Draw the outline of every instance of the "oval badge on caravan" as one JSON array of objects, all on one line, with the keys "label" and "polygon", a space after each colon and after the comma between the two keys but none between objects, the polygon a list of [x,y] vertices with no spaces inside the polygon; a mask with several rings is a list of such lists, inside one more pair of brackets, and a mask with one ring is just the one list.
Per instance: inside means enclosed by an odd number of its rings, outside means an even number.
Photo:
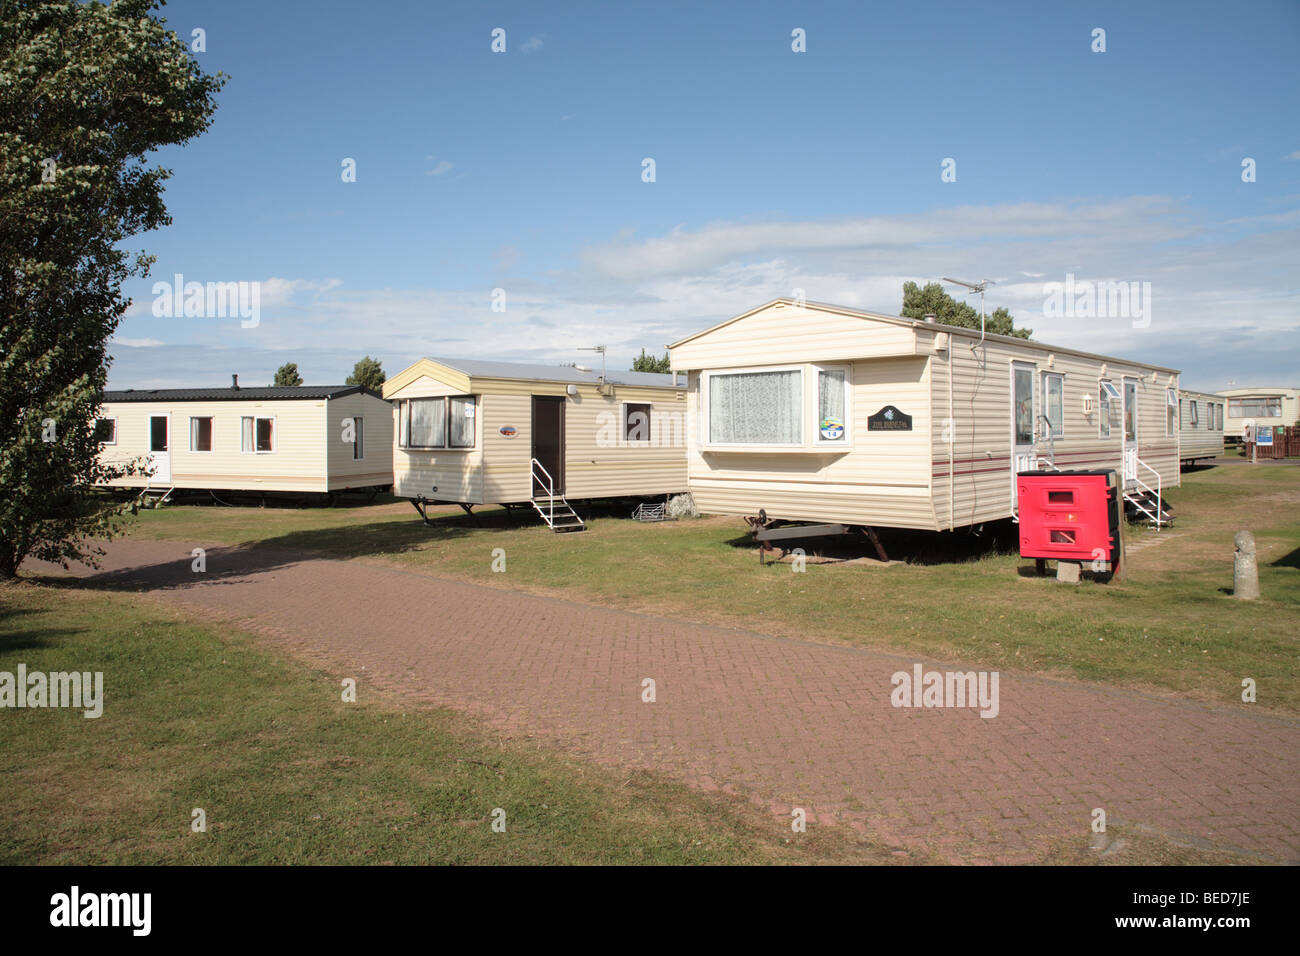
[{"label": "oval badge on caravan", "polygon": [[499,433],[506,438],[514,438],[518,434],[517,427],[510,425],[504,425],[499,428]]}]

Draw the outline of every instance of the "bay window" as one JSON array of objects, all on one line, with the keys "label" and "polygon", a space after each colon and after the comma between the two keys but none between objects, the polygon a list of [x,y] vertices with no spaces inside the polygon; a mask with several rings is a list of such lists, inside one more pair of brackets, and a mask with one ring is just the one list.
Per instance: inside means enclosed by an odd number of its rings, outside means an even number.
[{"label": "bay window", "polygon": [[476,400],[474,396],[451,396],[402,400],[399,405],[399,447],[418,450],[474,448],[475,442]]}]

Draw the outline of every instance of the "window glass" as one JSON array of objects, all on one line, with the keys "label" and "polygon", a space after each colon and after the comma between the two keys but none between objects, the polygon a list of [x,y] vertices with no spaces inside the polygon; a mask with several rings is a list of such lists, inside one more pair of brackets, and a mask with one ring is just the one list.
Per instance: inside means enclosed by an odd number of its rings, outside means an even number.
[{"label": "window glass", "polygon": [[256,418],[256,450],[260,452],[268,452],[273,451],[273,419],[269,418]]},{"label": "window glass", "polygon": [[164,416],[156,416],[150,418],[150,452],[164,452],[168,450],[168,419]]},{"label": "window glass", "polygon": [[364,457],[364,448],[363,417],[355,417],[352,419],[354,428],[353,453],[353,460],[362,460]]},{"label": "window glass", "polygon": [[440,398],[409,399],[409,418],[407,428],[407,446],[416,448],[445,447],[446,443],[445,436],[446,425],[445,416],[445,400]]},{"label": "window glass", "polygon": [[110,418],[99,418],[96,423],[95,434],[96,440],[101,443],[110,444],[116,444],[116,419]]},{"label": "window glass", "polygon": [[1228,404],[1228,413],[1234,417],[1247,417],[1251,418],[1268,417],[1281,417],[1281,407],[1282,401],[1280,397],[1245,397],[1241,398],[1230,398]]},{"label": "window glass", "polygon": [[1126,441],[1135,441],[1137,428],[1137,385],[1135,381],[1125,379],[1124,386],[1124,425]]},{"label": "window glass", "polygon": [[450,437],[449,446],[455,448],[468,448],[474,446],[476,405],[474,396],[458,396],[450,399]]},{"label": "window glass", "polygon": [[191,417],[190,422],[190,451],[212,451],[212,433],[213,419],[209,417]]},{"label": "window glass", "polygon": [[1063,375],[1046,372],[1043,377],[1044,389],[1044,412],[1050,426],[1052,439],[1058,439],[1063,436]]},{"label": "window glass", "polygon": [[842,370],[820,370],[818,376],[818,412],[817,437],[820,442],[846,442],[846,373]]},{"label": "window glass", "polygon": [[627,442],[649,442],[651,435],[651,405],[647,403],[628,403],[623,406],[624,410],[624,437]]},{"label": "window glass", "polygon": [[1033,415],[1033,374],[1031,369],[1017,366],[1014,370],[1014,391],[1015,445],[1033,445],[1034,422]]},{"label": "window glass", "polygon": [[802,377],[798,370],[728,374],[710,374],[709,379],[709,441],[718,444],[802,444]]},{"label": "window glass", "polygon": [[1110,434],[1111,422],[1110,423],[1111,405],[1109,393],[1103,383],[1099,388],[1098,416],[1099,424],[1099,437],[1108,438]]}]

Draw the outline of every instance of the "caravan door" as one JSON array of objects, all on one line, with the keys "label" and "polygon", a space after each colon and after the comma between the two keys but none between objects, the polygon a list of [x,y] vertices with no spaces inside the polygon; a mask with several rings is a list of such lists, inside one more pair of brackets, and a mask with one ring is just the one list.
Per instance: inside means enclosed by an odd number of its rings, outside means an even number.
[{"label": "caravan door", "polygon": [[1011,499],[1013,510],[1017,504],[1017,487],[1016,476],[1018,472],[1032,469],[1035,455],[1034,434],[1034,407],[1033,388],[1035,373],[1035,365],[1013,361],[1011,368],[1011,420],[1012,442]]}]

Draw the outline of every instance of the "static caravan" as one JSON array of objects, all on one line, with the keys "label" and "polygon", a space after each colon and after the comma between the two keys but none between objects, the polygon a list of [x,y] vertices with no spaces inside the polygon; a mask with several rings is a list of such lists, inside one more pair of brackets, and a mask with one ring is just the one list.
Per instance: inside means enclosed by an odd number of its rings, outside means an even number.
[{"label": "static caravan", "polygon": [[1194,465],[1197,460],[1206,460],[1222,457],[1224,449],[1225,399],[1216,394],[1179,389],[1179,456],[1181,464],[1185,466]]},{"label": "static caravan", "polygon": [[194,490],[237,492],[330,494],[347,490],[377,491],[392,485],[392,409],[378,394],[360,386],[239,387],[236,379],[230,388],[209,388],[106,391],[100,410],[101,456],[107,462],[142,461],[148,472],[112,481],[109,486],[155,491]]},{"label": "static caravan", "polygon": [[1227,440],[1239,443],[1244,440],[1243,434],[1245,425],[1292,426],[1300,423],[1300,388],[1276,387],[1260,387],[1256,388],[1237,388],[1221,391],[1217,394],[1227,399],[1227,409],[1224,432]]},{"label": "static caravan", "polygon": [[427,503],[458,503],[468,512],[477,504],[533,507],[554,530],[583,530],[584,524],[569,503],[584,499],[665,495],[686,491],[685,388],[673,375],[630,372],[602,374],[576,367],[528,365],[493,361],[425,358],[386,381],[383,396],[394,403],[394,494],[409,499],[422,516]]},{"label": "static caravan", "polygon": [[1161,491],[1179,483],[1176,370],[962,328],[827,305],[778,299],[669,346],[673,370],[688,373],[688,481],[695,503],[702,512],[785,520],[928,530],[951,530],[1016,516],[1015,472],[1037,468],[1112,469],[1124,477],[1126,502],[1156,523],[1167,520]]}]

